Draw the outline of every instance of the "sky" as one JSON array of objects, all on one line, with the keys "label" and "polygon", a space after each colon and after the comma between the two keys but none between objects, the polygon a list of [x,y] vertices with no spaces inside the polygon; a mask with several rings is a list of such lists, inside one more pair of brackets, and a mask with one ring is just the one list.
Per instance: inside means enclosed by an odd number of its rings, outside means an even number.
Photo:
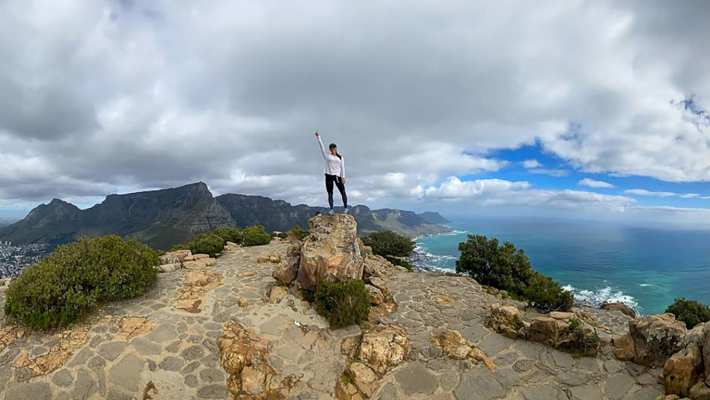
[{"label": "sky", "polygon": [[204,180],[214,193],[260,194],[297,203],[324,205],[323,163],[312,132],[319,129],[326,143],[336,142],[346,162],[348,192],[354,204],[440,211],[446,215],[526,215],[596,219],[710,228],[710,54],[708,47],[710,7],[706,1],[417,1],[241,1],[237,0],[153,1],[5,0],[0,7],[0,218],[21,218],[31,207],[57,197],[87,208],[108,194],[171,187]]}]

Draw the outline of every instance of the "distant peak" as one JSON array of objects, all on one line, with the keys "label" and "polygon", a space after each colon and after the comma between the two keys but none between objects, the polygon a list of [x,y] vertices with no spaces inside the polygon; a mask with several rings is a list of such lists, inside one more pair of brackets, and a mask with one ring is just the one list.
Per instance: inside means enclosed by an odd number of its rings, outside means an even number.
[{"label": "distant peak", "polygon": [[54,198],[46,205],[46,207],[51,208],[65,208],[78,209],[78,207],[73,204],[60,199]]}]

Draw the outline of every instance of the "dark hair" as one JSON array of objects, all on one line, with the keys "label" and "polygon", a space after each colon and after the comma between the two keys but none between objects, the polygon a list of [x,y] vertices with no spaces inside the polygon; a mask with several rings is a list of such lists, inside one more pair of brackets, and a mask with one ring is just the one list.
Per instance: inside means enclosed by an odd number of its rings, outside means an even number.
[{"label": "dark hair", "polygon": [[[336,149],[337,149],[337,145],[335,143],[331,143],[329,146],[330,151],[331,150],[335,148]],[[342,156],[336,151],[336,156],[341,159],[342,159]]]}]

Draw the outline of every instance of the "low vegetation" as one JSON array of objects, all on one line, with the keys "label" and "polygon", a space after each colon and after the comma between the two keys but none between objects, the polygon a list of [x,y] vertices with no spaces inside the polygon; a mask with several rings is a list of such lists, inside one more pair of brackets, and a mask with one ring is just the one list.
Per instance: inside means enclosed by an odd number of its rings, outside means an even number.
[{"label": "low vegetation", "polygon": [[270,234],[266,232],[263,226],[259,225],[255,225],[241,229],[234,227],[220,227],[208,233],[198,234],[187,242],[173,246],[171,250],[185,249],[190,251],[194,254],[207,254],[214,258],[222,252],[227,241],[246,246],[253,246],[269,244],[272,238]]},{"label": "low vegetation", "polygon": [[229,242],[238,243],[241,241],[241,232],[238,228],[230,226],[226,226],[215,229],[212,233],[221,238],[226,242],[229,241]]},{"label": "low vegetation", "polygon": [[156,271],[154,267],[159,264],[158,253],[144,245],[132,240],[127,241],[114,235],[95,238],[85,238],[74,243],[58,247],[52,254],[37,264],[25,269],[21,275],[11,283],[6,295],[5,312],[7,316],[35,329],[48,329],[66,326],[78,320],[102,303],[136,297],[146,292],[156,282]]},{"label": "low vegetation", "polygon": [[288,231],[288,237],[300,240],[303,240],[309,234],[307,230],[303,229],[300,225],[295,225],[293,228]]},{"label": "low vegetation", "polygon": [[370,296],[362,280],[348,280],[340,282],[323,282],[318,286],[313,295],[317,311],[328,320],[332,328],[339,328],[361,323],[367,319],[370,307]]},{"label": "low vegetation", "polygon": [[411,255],[415,247],[415,242],[411,239],[405,236],[392,231],[379,231],[370,233],[362,238],[364,244],[371,247],[374,254],[382,256],[394,264],[405,268],[411,271],[412,265],[407,260]]},{"label": "low vegetation", "polygon": [[255,225],[253,226],[247,227],[241,230],[241,240],[239,244],[246,246],[253,246],[264,245],[269,244],[272,238],[270,234],[266,232],[263,226],[259,225]]},{"label": "low vegetation", "polygon": [[573,297],[571,293],[562,289],[557,282],[533,270],[531,263],[525,253],[509,242],[500,245],[496,238],[489,239],[482,235],[469,235],[468,240],[459,244],[460,257],[456,264],[456,272],[468,274],[481,284],[507,291],[513,297],[525,299],[533,306],[545,312],[556,310],[569,310],[573,304]]},{"label": "low vegetation", "polygon": [[215,257],[223,251],[226,242],[223,238],[213,233],[209,233],[195,236],[190,242],[187,243],[187,248],[194,254],[207,254],[211,257]]},{"label": "low vegetation", "polygon": [[710,321],[710,307],[697,301],[685,299],[681,297],[676,299],[666,310],[666,312],[674,314],[678,320],[685,322],[687,328],[691,329],[697,325],[705,322]]}]

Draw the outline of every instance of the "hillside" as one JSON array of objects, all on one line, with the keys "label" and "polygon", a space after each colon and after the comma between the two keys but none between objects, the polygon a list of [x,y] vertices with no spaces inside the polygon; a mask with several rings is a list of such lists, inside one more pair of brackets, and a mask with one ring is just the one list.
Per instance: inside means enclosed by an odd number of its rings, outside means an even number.
[{"label": "hillside", "polygon": [[[107,196],[103,202],[85,210],[64,201],[56,199],[35,208],[22,220],[0,229],[0,241],[11,241],[18,244],[41,242],[56,245],[68,242],[81,235],[93,235],[116,234],[134,237],[154,247],[163,249],[188,239],[196,233],[205,232],[220,226],[231,225],[245,226],[257,224],[264,225],[267,230],[287,231],[296,225],[306,226],[309,218],[327,209],[302,205],[292,205],[286,202],[265,197],[236,194],[225,194],[214,198],[205,183],[200,182],[176,188]],[[361,225],[361,232],[385,229],[391,229],[407,235],[442,232],[448,229],[441,224],[447,220],[435,213],[418,214],[400,210],[371,210],[364,206],[355,206],[352,213]]]}]

